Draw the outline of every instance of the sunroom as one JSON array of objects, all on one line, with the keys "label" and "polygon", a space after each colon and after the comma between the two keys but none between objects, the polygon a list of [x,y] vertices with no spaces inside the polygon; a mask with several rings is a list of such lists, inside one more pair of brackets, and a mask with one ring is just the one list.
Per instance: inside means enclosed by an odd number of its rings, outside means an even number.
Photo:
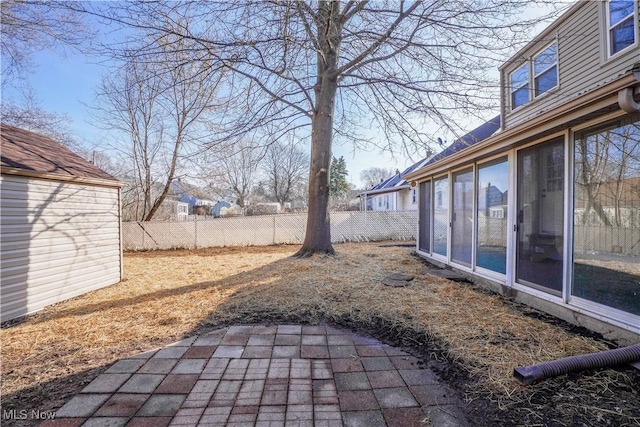
[{"label": "sunroom", "polygon": [[500,132],[461,150],[431,162],[420,170],[405,177],[419,185],[419,218],[417,252],[432,261],[452,267],[499,291],[569,321],[630,341],[637,341],[640,333],[640,114],[626,112],[612,105],[605,108],[590,103],[580,116],[567,110],[552,112],[534,128],[524,125]]}]

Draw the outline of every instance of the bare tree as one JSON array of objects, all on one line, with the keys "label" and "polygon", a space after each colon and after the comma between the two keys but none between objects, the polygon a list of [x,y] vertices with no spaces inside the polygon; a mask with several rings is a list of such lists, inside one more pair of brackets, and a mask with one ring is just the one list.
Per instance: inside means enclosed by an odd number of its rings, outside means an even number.
[{"label": "bare tree", "polygon": [[360,172],[360,179],[365,188],[368,189],[378,184],[394,175],[395,171],[391,168],[371,167]]},{"label": "bare tree", "polygon": [[257,174],[260,162],[264,156],[264,147],[254,145],[245,138],[238,143],[228,147],[226,151],[216,153],[217,156],[221,156],[218,161],[213,161],[212,164],[219,169],[216,173],[224,187],[232,192],[236,198],[236,204],[242,208],[246,207],[247,199],[251,192],[257,180]]},{"label": "bare tree", "polygon": [[65,2],[50,2],[30,0],[3,0],[0,9],[1,26],[0,49],[2,57],[2,88],[7,84],[15,84],[16,79],[20,79],[33,67],[32,58],[34,53],[44,50],[49,50],[55,47],[80,47],[91,33],[82,16],[75,13],[65,7]]},{"label": "bare tree", "polygon": [[[332,253],[329,222],[329,168],[333,139],[343,139],[358,145],[366,143],[408,151],[417,144],[428,144],[432,137],[426,131],[425,122],[449,123],[448,114],[460,111],[475,115],[496,103],[495,83],[486,79],[486,71],[528,38],[527,30],[542,19],[522,23],[522,10],[532,4],[530,0],[457,2],[447,1],[416,2],[394,1],[276,1],[248,0],[240,2],[143,2],[116,4],[108,11],[92,9],[92,13],[110,17],[114,21],[155,35],[165,33],[193,41],[201,62],[223,64],[233,77],[225,89],[231,102],[220,123],[221,137],[232,137],[266,127],[284,135],[308,125],[311,151],[309,176],[307,232],[299,256],[311,255],[316,252]],[[139,58],[154,56],[152,47],[138,50]],[[181,21],[164,18],[177,11]],[[198,25],[183,25],[196,20]],[[169,23],[159,27],[158,22]]]},{"label": "bare tree", "polygon": [[285,203],[292,202],[296,196],[297,191],[305,180],[306,174],[309,168],[309,163],[308,154],[301,150],[295,143],[284,144],[279,142],[270,145],[264,158],[262,170],[265,176],[266,194],[273,200],[284,206]]},{"label": "bare tree", "polygon": [[157,51],[155,60],[139,62],[132,53],[119,72],[106,76],[100,88],[99,98],[103,101],[97,112],[105,125],[129,137],[119,147],[129,155],[133,163],[130,175],[134,183],[129,190],[136,195],[132,199],[137,200],[136,219],[148,221],[152,219],[163,202],[186,159],[198,148],[208,126],[208,113],[215,109],[215,98],[222,74],[215,68],[201,61],[195,61],[189,56],[192,51],[185,44],[185,39],[168,40],[170,36],[165,35],[161,40],[153,40],[152,43],[159,43],[164,46],[173,45],[175,50]]}]

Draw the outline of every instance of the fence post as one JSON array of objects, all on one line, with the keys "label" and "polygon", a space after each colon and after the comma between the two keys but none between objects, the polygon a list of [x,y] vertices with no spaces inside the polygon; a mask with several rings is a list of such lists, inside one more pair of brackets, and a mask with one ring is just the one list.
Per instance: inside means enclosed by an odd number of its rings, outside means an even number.
[{"label": "fence post", "polygon": [[198,241],[197,234],[197,215],[194,215],[194,249],[197,249],[198,246],[197,241]]},{"label": "fence post", "polygon": [[273,215],[273,232],[272,237],[273,245],[277,244],[276,243],[276,215]]}]

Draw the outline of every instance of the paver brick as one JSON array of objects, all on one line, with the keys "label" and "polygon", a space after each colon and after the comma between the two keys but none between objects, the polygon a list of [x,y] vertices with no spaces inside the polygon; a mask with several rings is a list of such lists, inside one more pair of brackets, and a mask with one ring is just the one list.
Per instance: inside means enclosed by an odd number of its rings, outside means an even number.
[{"label": "paver brick", "polygon": [[95,412],[95,416],[108,417],[128,417],[133,416],[146,401],[150,395],[146,394],[137,394],[117,393],[112,396]]},{"label": "paver brick", "polygon": [[418,406],[418,402],[414,398],[409,390],[405,387],[399,387],[395,388],[391,388],[377,389],[373,390],[377,400],[381,408],[398,408]]},{"label": "paver brick", "polygon": [[321,358],[325,359],[330,357],[327,345],[320,346],[312,345],[301,345],[301,358],[317,359]]},{"label": "paver brick", "polygon": [[302,335],[301,338],[301,344],[304,345],[327,345],[327,341],[326,336],[322,335]]},{"label": "paver brick", "polygon": [[203,346],[217,346],[221,343],[222,339],[222,335],[208,334],[207,335],[203,335],[197,338],[192,345],[192,347]]},{"label": "paver brick", "polygon": [[253,330],[254,326],[250,325],[232,325],[234,326],[229,326],[227,329],[226,335],[247,335],[251,334],[252,330]]},{"label": "paver brick", "polygon": [[361,358],[361,361],[366,372],[367,371],[374,371],[391,370],[395,370],[395,368],[388,356],[384,356],[382,357],[365,357]]},{"label": "paver brick", "polygon": [[128,417],[94,417],[87,419],[83,426],[94,427],[124,427],[127,423],[129,419]]},{"label": "paver brick", "polygon": [[64,418],[87,417],[91,415],[110,398],[110,394],[80,394],[75,396],[58,410],[56,412],[56,417]]},{"label": "paver brick", "polygon": [[390,359],[395,367],[395,368],[399,370],[403,370],[420,369],[419,361],[416,357],[410,356],[391,356]]},{"label": "paver brick", "polygon": [[355,412],[343,412],[342,414],[344,425],[346,427],[387,427],[381,412],[379,411],[359,411]]},{"label": "paver brick", "polygon": [[118,391],[121,393],[152,393],[163,380],[165,375],[153,374],[135,374],[123,385],[122,385]]},{"label": "paver brick", "polygon": [[380,357],[387,356],[386,352],[382,346],[358,345],[357,344],[356,348],[358,355],[362,357]]},{"label": "paver brick", "polygon": [[177,359],[181,358],[184,354],[190,347],[175,346],[177,347],[168,347],[161,349],[153,355],[153,358],[162,358]]},{"label": "paver brick", "polygon": [[297,346],[284,346],[276,345],[273,347],[272,356],[274,358],[300,358],[300,348]]},{"label": "paver brick", "polygon": [[173,416],[177,413],[186,397],[184,394],[172,394],[168,395],[152,395],[140,409],[137,414],[139,416],[151,416],[155,417],[166,416]]},{"label": "paver brick", "polygon": [[328,345],[343,345],[354,346],[353,340],[347,335],[327,335],[327,339]]},{"label": "paver brick", "polygon": [[209,359],[213,354],[217,348],[217,346],[191,346],[183,356],[183,358],[188,359]]},{"label": "paver brick", "polygon": [[225,345],[220,345],[215,351],[212,357],[217,358],[240,358],[245,348],[241,345],[239,346]]},{"label": "paver brick", "polygon": [[153,358],[148,360],[138,371],[138,373],[165,374],[168,374],[173,368],[179,359],[163,359]]},{"label": "paver brick", "polygon": [[156,393],[165,394],[175,393],[176,394],[188,394],[192,389],[200,376],[197,374],[169,374],[165,378],[155,391]]},{"label": "paver brick", "polygon": [[382,388],[399,387],[406,386],[402,378],[399,373],[395,370],[391,370],[389,371],[375,371],[367,372],[367,376],[372,388]]},{"label": "paver brick", "polygon": [[426,385],[410,386],[409,389],[416,399],[421,405],[427,405],[431,406],[436,405],[444,405],[456,402],[456,397],[453,392],[438,384]]},{"label": "paver brick", "polygon": [[220,345],[235,346],[242,346],[246,345],[249,339],[249,335],[234,335],[226,334],[222,340]]},{"label": "paver brick", "polygon": [[410,370],[397,370],[402,377],[406,384],[410,386],[414,385],[439,384],[439,381],[433,372],[427,369],[414,369]]},{"label": "paver brick", "polygon": [[[423,427],[427,425],[424,421],[427,417],[425,413],[419,408],[390,408],[383,410],[383,415],[388,427]],[[434,425],[441,426],[440,424],[431,424]]]},{"label": "paver brick", "polygon": [[260,325],[256,325],[252,330],[251,334],[254,335],[275,335],[277,332],[277,327],[276,325],[268,326]]},{"label": "paver brick", "polygon": [[365,372],[353,372],[349,373],[335,373],[334,375],[336,387],[338,391],[349,390],[367,390],[371,388],[368,378]]},{"label": "paver brick", "polygon": [[79,427],[85,420],[85,418],[57,418],[52,420],[47,420],[40,424],[39,427]]},{"label": "paver brick", "polygon": [[272,356],[273,346],[249,346],[245,348],[241,358],[248,359],[259,359],[268,358]]},{"label": "paver brick", "polygon": [[172,417],[133,417],[125,427],[166,427],[171,423]]},{"label": "paver brick", "polygon": [[344,358],[342,359],[332,359],[331,364],[333,372],[357,372],[364,371],[364,368],[360,360],[355,358]]},{"label": "paver brick", "polygon": [[326,335],[326,330],[324,325],[303,325],[302,328],[302,334],[311,335]]},{"label": "paver brick", "polygon": [[142,359],[125,359],[117,362],[110,367],[105,373],[132,373],[136,372],[139,368],[145,364],[146,360]]},{"label": "paver brick", "polygon": [[375,397],[371,390],[347,390],[345,391],[338,391],[339,404],[342,411],[355,411],[379,409],[379,406]]},{"label": "paver brick", "polygon": [[333,379],[333,372],[331,366],[330,360],[311,360],[312,372],[312,379]]},{"label": "paver brick", "polygon": [[337,358],[353,358],[357,357],[357,352],[355,346],[351,345],[329,345],[329,354],[332,359]]},{"label": "paver brick", "polygon": [[302,332],[302,326],[300,325],[279,325],[277,329],[277,333],[280,334],[295,334],[300,335]]},{"label": "paver brick", "polygon": [[80,392],[84,393],[110,393],[114,392],[131,377],[131,374],[102,374],[97,377]]},{"label": "paver brick", "polygon": [[301,343],[301,335],[289,334],[279,334],[275,336],[274,345],[283,346],[299,346]]}]

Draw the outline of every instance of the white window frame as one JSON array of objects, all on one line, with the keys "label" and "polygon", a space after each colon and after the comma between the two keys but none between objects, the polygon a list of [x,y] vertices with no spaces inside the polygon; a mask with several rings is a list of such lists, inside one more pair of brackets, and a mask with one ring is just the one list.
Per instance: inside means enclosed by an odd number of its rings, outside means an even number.
[{"label": "white window frame", "polygon": [[[531,72],[531,64],[530,60],[528,60],[516,68],[516,69],[509,73],[510,100],[510,106],[512,111],[525,105],[532,101],[531,90],[530,76]],[[524,84],[517,87],[513,86],[513,75],[518,72],[525,67],[527,68],[527,78]],[[526,86],[528,86],[528,96],[527,100],[523,103],[518,105],[514,105],[514,93],[524,88]]]},{"label": "white window frame", "polygon": [[605,35],[606,45],[606,58],[612,58],[627,52],[633,48],[638,46],[640,37],[640,32],[639,11],[640,7],[638,1],[634,1],[634,8],[631,15],[631,19],[634,24],[634,43],[617,52],[612,52],[612,38],[611,36],[612,30],[619,26],[623,22],[629,19],[629,15],[626,16],[613,25],[610,24],[610,0],[604,2],[605,13],[604,14],[605,20],[604,24],[606,33]]},{"label": "white window frame", "polygon": [[[531,93],[534,99],[538,98],[550,92],[551,92],[559,87],[558,46],[558,42],[559,41],[555,40],[538,51],[532,58],[530,70],[532,75],[530,85]],[[536,85],[538,77],[550,70],[550,69],[554,67],[556,68],[556,85],[541,93],[536,95],[537,89]],[[545,50],[554,45],[556,46],[555,51],[555,62],[551,65],[547,67],[539,73],[535,74],[535,61]]]}]

